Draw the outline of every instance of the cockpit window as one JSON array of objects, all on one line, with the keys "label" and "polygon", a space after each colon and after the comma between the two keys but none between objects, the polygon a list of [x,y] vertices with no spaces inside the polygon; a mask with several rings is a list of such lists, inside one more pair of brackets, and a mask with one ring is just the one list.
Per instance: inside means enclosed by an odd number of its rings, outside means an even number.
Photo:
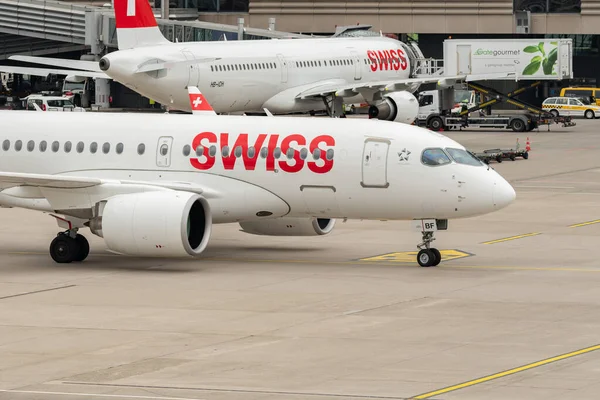
[{"label": "cockpit window", "polygon": [[443,165],[451,163],[451,161],[447,154],[440,148],[435,148],[431,149],[427,149],[423,151],[422,158],[422,163],[426,165],[435,166]]},{"label": "cockpit window", "polygon": [[469,152],[462,149],[446,148],[446,150],[454,160],[456,163],[461,164],[476,166],[482,166],[483,164],[479,159]]}]

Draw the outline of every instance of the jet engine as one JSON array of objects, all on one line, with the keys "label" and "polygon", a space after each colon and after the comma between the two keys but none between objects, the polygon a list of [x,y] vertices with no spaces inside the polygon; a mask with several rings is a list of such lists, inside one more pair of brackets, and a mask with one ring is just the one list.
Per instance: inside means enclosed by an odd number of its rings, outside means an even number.
[{"label": "jet engine", "polygon": [[256,235],[281,236],[310,236],[325,235],[329,233],[333,230],[335,223],[335,219],[317,218],[276,218],[267,220],[257,221],[239,222],[243,232]]},{"label": "jet engine", "polygon": [[385,94],[380,102],[370,106],[369,111],[369,118],[376,118],[381,120],[385,120],[412,124],[418,115],[419,105],[418,101],[414,95],[407,91],[399,91],[388,94]]},{"label": "jet engine", "polygon": [[97,217],[90,221],[89,226],[92,233],[104,238],[107,248],[115,253],[143,256],[165,256],[174,257],[190,255],[197,256],[205,250],[211,234],[212,218],[208,201],[197,194],[179,191],[156,191],[150,192],[118,195],[96,204]]}]

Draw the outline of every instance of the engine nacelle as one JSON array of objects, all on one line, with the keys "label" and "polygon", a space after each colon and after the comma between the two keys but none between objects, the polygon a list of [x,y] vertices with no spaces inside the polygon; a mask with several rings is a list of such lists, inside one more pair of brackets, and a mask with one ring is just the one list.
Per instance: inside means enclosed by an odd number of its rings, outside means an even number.
[{"label": "engine nacelle", "polygon": [[239,222],[243,232],[256,235],[281,236],[310,236],[325,235],[329,233],[333,230],[335,223],[335,219],[317,218],[275,218],[259,221]]},{"label": "engine nacelle", "polygon": [[418,101],[414,95],[407,91],[399,91],[384,95],[384,99],[375,105],[370,106],[369,111],[369,117],[378,119],[412,124],[418,115],[419,107]]},{"label": "engine nacelle", "polygon": [[208,202],[199,195],[187,192],[175,191],[157,191],[152,192],[118,195],[98,203],[98,217],[91,220],[89,225],[92,233],[104,238],[106,244],[109,250],[122,254],[145,256],[164,256],[175,257],[188,255],[196,256],[203,252],[209,242],[212,226],[212,218]]}]

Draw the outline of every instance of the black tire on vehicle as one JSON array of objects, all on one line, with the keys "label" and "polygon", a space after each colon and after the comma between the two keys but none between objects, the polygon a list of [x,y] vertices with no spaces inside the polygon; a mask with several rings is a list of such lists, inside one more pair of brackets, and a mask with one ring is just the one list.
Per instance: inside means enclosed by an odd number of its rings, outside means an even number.
[{"label": "black tire on vehicle", "polygon": [[555,109],[552,109],[550,112],[555,118],[559,116],[559,111]]},{"label": "black tire on vehicle", "polygon": [[439,117],[435,116],[437,117],[432,117],[429,121],[429,129],[431,129],[433,131],[438,131],[442,129],[443,127],[443,120]]},{"label": "black tire on vehicle", "polygon": [[515,118],[511,123],[511,127],[514,132],[521,132],[525,131],[526,125],[524,121],[518,118]]},{"label": "black tire on vehicle", "polygon": [[523,155],[523,159],[527,160],[529,156],[528,153],[529,152],[525,152]]},{"label": "black tire on vehicle", "polygon": [[593,110],[586,110],[584,114],[584,117],[587,119],[593,119],[595,118],[595,114]]}]

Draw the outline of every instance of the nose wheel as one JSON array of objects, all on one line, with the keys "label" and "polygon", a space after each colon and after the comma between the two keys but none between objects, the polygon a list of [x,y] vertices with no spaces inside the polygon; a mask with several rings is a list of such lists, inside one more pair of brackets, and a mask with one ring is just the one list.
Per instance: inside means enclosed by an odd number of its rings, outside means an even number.
[{"label": "nose wheel", "polygon": [[71,231],[62,232],[57,235],[51,243],[49,248],[50,254],[53,260],[58,263],[64,263],[79,262],[86,259],[90,251],[89,243],[83,235],[77,234],[77,230],[69,230]]},{"label": "nose wheel", "polygon": [[433,232],[422,232],[423,238],[423,242],[417,246],[420,250],[417,256],[417,260],[418,264],[422,267],[430,267],[439,265],[441,261],[441,254],[439,250],[435,248],[430,247],[431,242],[435,240],[433,236]]}]

